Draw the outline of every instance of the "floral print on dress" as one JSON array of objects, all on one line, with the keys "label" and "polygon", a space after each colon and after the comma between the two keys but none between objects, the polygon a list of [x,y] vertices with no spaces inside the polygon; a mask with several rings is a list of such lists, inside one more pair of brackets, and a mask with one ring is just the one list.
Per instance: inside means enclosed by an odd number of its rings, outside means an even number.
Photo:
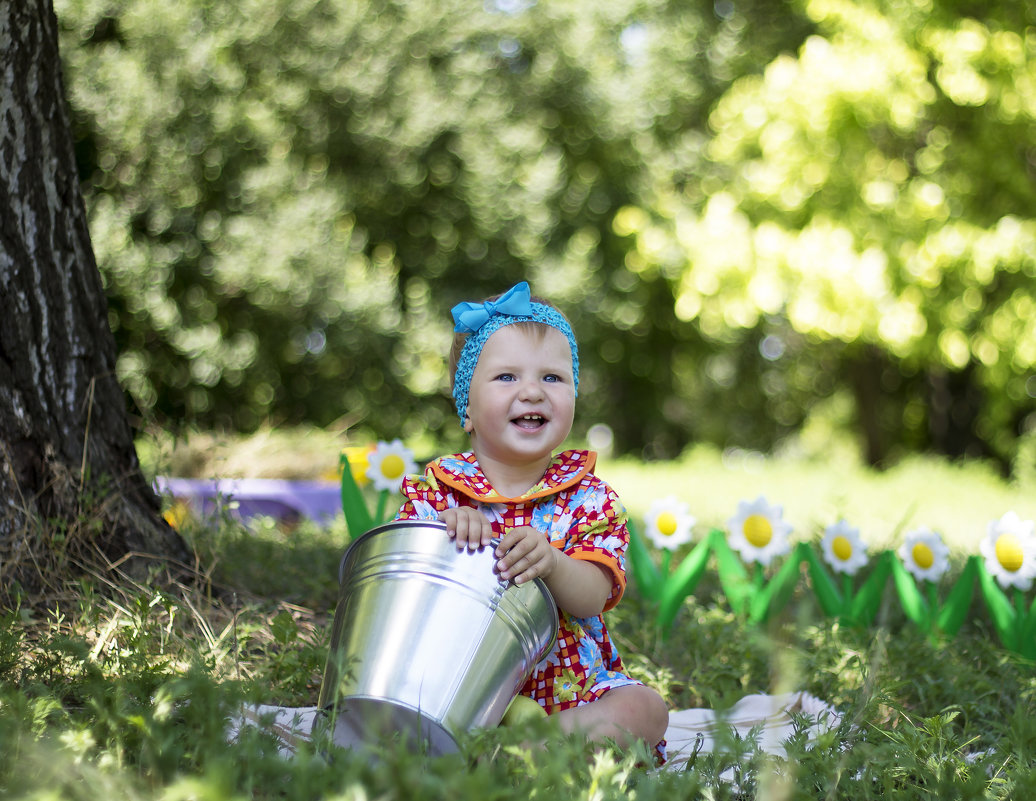
[{"label": "floral print on dress", "polygon": [[444,469],[457,472],[466,476],[477,476],[479,472],[478,464],[474,464],[459,458],[450,458],[448,457],[441,460],[440,461]]},{"label": "floral print on dress", "polygon": [[[568,556],[602,565],[612,576],[612,587],[604,612],[618,603],[625,589],[625,555],[629,539],[626,511],[613,489],[591,472],[597,456],[589,451],[571,450],[554,455],[540,482],[519,498],[505,498],[496,493],[471,452],[443,457],[429,464],[423,477],[406,477],[401,488],[405,499],[396,519],[409,519],[455,506],[479,508],[489,516],[495,535],[500,536],[513,527],[532,525]],[[554,650],[538,664],[520,692],[536,700],[549,714],[596,700],[610,688],[641,683],[623,673],[623,666],[601,615],[577,619],[561,612],[557,640]]]}]

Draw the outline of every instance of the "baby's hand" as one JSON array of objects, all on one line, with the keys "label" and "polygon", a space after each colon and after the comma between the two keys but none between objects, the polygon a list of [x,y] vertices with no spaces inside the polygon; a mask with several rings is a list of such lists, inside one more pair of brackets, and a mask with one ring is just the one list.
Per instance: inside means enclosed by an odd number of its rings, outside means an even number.
[{"label": "baby's hand", "polygon": [[561,553],[551,546],[545,534],[530,526],[521,526],[509,530],[496,547],[495,554],[498,558],[497,567],[501,579],[513,579],[515,584],[521,584],[536,578],[547,579],[556,567]]},{"label": "baby's hand", "polygon": [[493,536],[493,532],[489,521],[479,510],[469,507],[455,507],[442,511],[439,515],[439,519],[445,523],[447,528],[447,535],[456,542],[457,549],[462,550],[466,547],[470,550],[475,550],[480,547],[489,545]]}]

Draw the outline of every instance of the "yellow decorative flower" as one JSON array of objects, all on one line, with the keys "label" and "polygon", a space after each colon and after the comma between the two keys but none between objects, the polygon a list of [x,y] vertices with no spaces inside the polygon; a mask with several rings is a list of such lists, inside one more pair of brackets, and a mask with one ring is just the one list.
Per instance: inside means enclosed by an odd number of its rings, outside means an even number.
[{"label": "yellow decorative flower", "polygon": [[998,520],[989,522],[986,536],[981,542],[980,548],[988,571],[1004,589],[1014,586],[1023,591],[1030,589],[1036,573],[1036,537],[1033,520],[1023,521],[1014,511],[1010,511]]},{"label": "yellow decorative flower", "polygon": [[938,533],[923,527],[907,534],[904,542],[897,552],[906,569],[918,580],[938,581],[948,570],[949,549]]},{"label": "yellow decorative flower", "polygon": [[843,519],[827,527],[821,542],[821,546],[825,560],[834,570],[853,576],[867,561],[866,546],[860,537],[859,529],[852,527]]},{"label": "yellow decorative flower", "polygon": [[168,524],[173,528],[177,530],[181,530],[191,515],[190,505],[186,500],[179,498],[175,498],[169,508],[163,513],[163,517]]},{"label": "yellow decorative flower", "polygon": [[671,496],[654,501],[645,517],[645,526],[646,534],[656,546],[671,550],[692,540],[692,529],[696,521],[689,513],[687,504]]},{"label": "yellow decorative flower", "polygon": [[782,507],[778,505],[770,505],[764,496],[759,496],[755,501],[739,501],[737,513],[728,521],[731,547],[738,551],[744,561],[755,561],[767,567],[774,557],[785,554],[791,549],[788,537],[793,527],[782,519]]},{"label": "yellow decorative flower", "polygon": [[363,446],[348,446],[342,449],[342,454],[344,454],[349,465],[351,475],[357,486],[361,487],[370,482],[366,474],[370,464],[370,455],[374,450],[373,446],[365,445]]},{"label": "yellow decorative flower", "polygon": [[373,452],[369,456],[369,466],[366,471],[366,475],[373,483],[377,490],[398,490],[405,475],[417,472],[417,467],[411,451],[403,446],[401,440],[397,439],[390,442],[378,442]]}]

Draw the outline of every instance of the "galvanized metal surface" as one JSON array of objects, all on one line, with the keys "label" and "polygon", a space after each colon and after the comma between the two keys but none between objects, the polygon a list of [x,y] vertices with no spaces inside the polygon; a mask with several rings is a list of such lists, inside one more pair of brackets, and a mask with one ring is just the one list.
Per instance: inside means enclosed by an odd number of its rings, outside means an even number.
[{"label": "galvanized metal surface", "polygon": [[442,523],[427,521],[395,521],[367,532],[348,547],[340,566],[340,589],[319,703],[331,711],[336,741],[346,747],[398,737],[433,754],[455,751],[458,736],[477,727],[497,726],[507,706],[538,663],[555,645],[559,614],[546,586],[538,579],[520,586],[498,580],[492,546],[474,551],[458,551]]}]

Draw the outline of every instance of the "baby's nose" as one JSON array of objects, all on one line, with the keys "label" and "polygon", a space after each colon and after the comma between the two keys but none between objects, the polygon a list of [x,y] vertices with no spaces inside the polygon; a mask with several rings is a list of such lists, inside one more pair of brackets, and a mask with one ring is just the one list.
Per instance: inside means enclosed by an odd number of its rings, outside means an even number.
[{"label": "baby's nose", "polygon": [[522,380],[520,387],[520,397],[523,399],[537,399],[543,397],[543,390],[539,381],[534,379]]}]

